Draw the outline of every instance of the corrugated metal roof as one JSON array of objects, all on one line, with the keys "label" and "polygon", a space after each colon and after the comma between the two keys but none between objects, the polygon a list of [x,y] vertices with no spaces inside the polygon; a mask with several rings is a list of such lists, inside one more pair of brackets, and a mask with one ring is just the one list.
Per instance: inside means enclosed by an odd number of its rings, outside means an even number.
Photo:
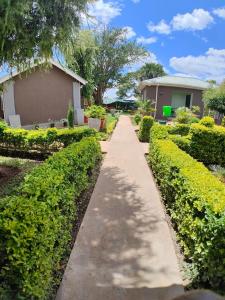
[{"label": "corrugated metal roof", "polygon": [[195,89],[201,90],[205,90],[209,88],[210,87],[210,83],[207,82],[196,78],[188,77],[168,76],[162,76],[164,77],[159,77],[147,80],[142,81],[140,84],[140,88],[141,90],[146,86],[150,86],[154,85],[165,86],[179,87]]},{"label": "corrugated metal roof", "polygon": [[116,102],[127,103],[133,103],[137,100],[133,99],[125,99],[111,98],[107,98],[107,97],[103,99],[103,103],[107,105],[109,105]]}]

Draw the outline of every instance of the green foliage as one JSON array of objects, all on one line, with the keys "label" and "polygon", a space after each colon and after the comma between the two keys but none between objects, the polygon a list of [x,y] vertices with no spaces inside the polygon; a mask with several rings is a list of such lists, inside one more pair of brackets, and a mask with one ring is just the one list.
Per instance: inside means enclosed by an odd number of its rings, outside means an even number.
[{"label": "green foliage", "polygon": [[225,127],[225,117],[223,117],[221,124],[221,126]]},{"label": "green foliage", "polygon": [[68,124],[69,128],[73,128],[74,126],[74,109],[72,105],[70,104],[68,109],[67,116]]},{"label": "green foliage", "polygon": [[162,65],[157,63],[147,63],[141,67],[137,72],[137,79],[141,80],[141,81],[158,77],[165,76],[166,74]]},{"label": "green foliage", "polygon": [[101,153],[99,143],[93,138],[87,138],[78,143],[72,144],[49,158],[41,165],[27,175],[19,190],[18,195],[4,199],[0,203],[0,279],[1,285],[0,290],[6,294],[8,299],[46,299],[51,288],[52,282],[53,272],[57,272],[60,268],[60,263],[70,241],[72,228],[76,219],[76,200],[80,194],[88,186],[88,175],[101,157]]},{"label": "green foliage", "polygon": [[207,164],[214,164],[225,165],[225,129],[221,126],[208,127],[198,124],[192,124],[190,131],[190,154],[197,159]]},{"label": "green foliage", "polygon": [[137,102],[138,108],[139,111],[142,116],[147,116],[151,114],[151,113],[155,111],[153,100],[147,99],[143,99],[145,100],[140,100]]},{"label": "green foliage", "polygon": [[52,56],[54,48],[58,48],[64,52],[68,51],[69,46],[73,43],[76,37],[76,32],[79,26],[81,14],[86,12],[86,4],[91,1],[85,0],[75,0],[59,1],[51,0],[47,1],[37,0],[21,0],[19,1],[0,1],[0,50],[0,66],[7,62],[11,66],[19,66],[34,58],[48,58]]},{"label": "green foliage", "polygon": [[140,126],[139,135],[139,140],[142,142],[149,142],[150,136],[150,130],[154,123],[154,121],[153,117],[149,116],[144,116],[142,119]]},{"label": "green foliage", "polygon": [[190,130],[190,125],[186,124],[178,124],[174,126],[170,126],[168,132],[171,134],[175,134],[179,135],[184,136],[188,135]]},{"label": "green foliage", "polygon": [[157,123],[155,123],[152,127],[150,131],[150,140],[157,139],[167,139],[169,136],[168,129],[169,131],[169,126],[161,125]]},{"label": "green foliage", "polygon": [[90,104],[93,94],[95,88],[94,83],[94,76],[95,58],[97,47],[95,43],[93,32],[89,30],[81,30],[78,35],[77,40],[73,47],[72,53],[67,60],[68,60],[68,64],[71,69],[87,81],[87,84],[83,86],[81,92],[84,99]]},{"label": "green foliage", "polygon": [[181,124],[188,124],[190,123],[193,116],[192,112],[189,108],[183,107],[181,107],[176,110],[176,116],[175,121]]},{"label": "green foliage", "polygon": [[95,136],[96,132],[95,130],[90,128],[84,127],[77,127],[79,128],[67,129],[58,129],[54,128],[48,129],[31,130],[19,129],[6,128],[0,136],[0,148],[7,148],[21,150],[25,151],[34,150],[45,152],[53,151],[58,150],[74,142],[78,142],[84,137]]},{"label": "green foliage", "polygon": [[116,116],[114,116],[110,114],[108,114],[106,118],[106,132],[107,134],[111,134],[115,128],[118,121],[118,117]]},{"label": "green foliage", "polygon": [[165,73],[162,65],[154,63],[147,63],[138,70],[134,72],[129,72],[126,74],[120,77],[118,83],[117,88],[118,86],[117,96],[122,99],[125,98],[129,97],[133,95],[138,96],[140,96],[140,91],[139,91],[137,82],[139,82],[146,79],[150,79],[166,75],[166,73]]},{"label": "green foliage", "polygon": [[225,82],[224,82],[218,87],[212,87],[204,92],[203,94],[203,98],[208,109],[214,110],[222,114],[224,114],[225,112]]},{"label": "green foliage", "polygon": [[92,105],[88,107],[85,111],[85,115],[90,118],[104,119],[106,115],[106,111],[104,107],[96,105]]},{"label": "green foliage", "polygon": [[201,119],[199,123],[202,125],[206,126],[207,127],[212,128],[215,124],[215,122],[213,118],[208,116],[204,117]]},{"label": "green foliage", "polygon": [[[225,240],[224,236],[225,220],[225,187],[203,164],[198,162],[175,145],[172,141],[168,140],[151,137],[150,158],[150,162],[159,184],[173,221],[176,225],[178,237],[186,258],[190,262],[194,265],[197,271],[197,281],[207,287],[224,289],[225,267]],[[158,129],[154,126],[155,131]]]},{"label": "green foliage", "polygon": [[134,117],[134,120],[137,125],[141,122],[142,118],[142,116],[138,113],[136,113]]},{"label": "green foliage", "polygon": [[0,136],[3,134],[4,130],[8,127],[6,122],[4,120],[0,119]]},{"label": "green foliage", "polygon": [[191,110],[194,114],[199,114],[200,112],[200,107],[198,106],[193,106],[192,105]]},{"label": "green foliage", "polygon": [[174,135],[170,135],[170,139],[181,149],[186,152],[189,153],[191,152],[190,143],[190,136],[186,136]]},{"label": "green foliage", "polygon": [[201,122],[199,121],[201,120],[197,117],[192,117],[190,120],[190,124],[197,123]]},{"label": "green foliage", "polygon": [[124,67],[134,63],[142,58],[144,58],[147,56],[147,52],[144,48],[134,41],[129,41],[126,37],[127,30],[122,28],[105,28],[95,32],[95,43],[97,48],[96,52],[94,70],[94,84],[96,88],[94,95],[95,103],[98,104],[102,104],[103,100],[103,95],[107,88],[112,88],[117,82],[121,77]]}]

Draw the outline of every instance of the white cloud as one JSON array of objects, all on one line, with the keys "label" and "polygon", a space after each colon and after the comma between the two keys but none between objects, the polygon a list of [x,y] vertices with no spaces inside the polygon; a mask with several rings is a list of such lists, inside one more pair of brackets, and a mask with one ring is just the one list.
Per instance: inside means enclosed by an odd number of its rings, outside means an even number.
[{"label": "white cloud", "polygon": [[157,38],[156,37],[152,37],[146,38],[142,36],[138,38],[137,37],[137,42],[143,44],[152,44],[157,42]]},{"label": "white cloud", "polygon": [[207,11],[203,9],[195,9],[190,13],[182,14],[178,14],[172,18],[172,19],[168,24],[165,20],[161,20],[158,24],[153,24],[151,21],[147,26],[150,32],[156,32],[160,34],[169,34],[173,31],[179,31],[184,30],[193,31],[202,30],[208,27],[213,21],[214,20],[211,14]]},{"label": "white cloud", "polygon": [[171,32],[170,24],[169,26],[165,21],[166,20],[161,20],[159,23],[154,25],[151,21],[147,26],[149,30],[149,31],[154,32],[156,32],[162,34],[170,34]]},{"label": "white cloud", "polygon": [[170,66],[178,72],[188,75],[205,79],[214,79],[218,81],[222,81],[225,77],[225,49],[219,49],[209,48],[207,52],[203,55],[197,56],[193,56],[191,55],[183,57],[174,57],[170,59]]},{"label": "white cloud", "polygon": [[121,8],[117,2],[113,2],[111,1],[107,2],[103,0],[98,0],[88,6],[88,13],[91,17],[95,18],[96,22],[101,24],[108,25],[111,21],[114,18],[120,15],[121,13]]},{"label": "white cloud", "polygon": [[224,20],[225,18],[225,8],[216,8],[218,9],[214,9],[213,12],[213,13],[219,17],[223,18]]},{"label": "white cloud", "polygon": [[128,40],[129,39],[136,36],[136,34],[133,28],[129,26],[127,26],[123,28],[125,32],[125,36]]},{"label": "white cloud", "polygon": [[177,14],[177,15],[173,17],[171,24],[173,28],[173,30],[191,30],[193,31],[198,30],[202,30],[208,27],[208,25],[212,23],[213,22],[213,18],[209,12],[203,9],[194,9],[191,13],[181,14]]}]

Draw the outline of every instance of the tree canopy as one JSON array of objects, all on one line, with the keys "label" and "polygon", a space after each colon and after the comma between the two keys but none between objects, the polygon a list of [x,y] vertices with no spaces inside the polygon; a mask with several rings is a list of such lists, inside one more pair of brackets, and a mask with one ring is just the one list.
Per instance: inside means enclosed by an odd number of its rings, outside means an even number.
[{"label": "tree canopy", "polygon": [[216,87],[212,87],[204,92],[203,94],[203,98],[207,107],[220,113],[221,114],[225,114],[225,80],[220,86]]},{"label": "tree canopy", "polygon": [[53,48],[55,46],[64,51],[66,51],[70,43],[75,37],[77,28],[79,27],[81,13],[85,13],[86,4],[91,1],[87,0],[25,0],[15,1],[5,0],[0,2],[0,65],[7,63],[11,66],[19,66],[32,59],[48,58],[52,56]]},{"label": "tree canopy", "polygon": [[94,77],[96,89],[94,96],[96,103],[101,104],[103,100],[103,96],[106,89],[114,87],[117,83],[122,74],[124,67],[128,66],[136,62],[142,57],[147,56],[147,51],[143,47],[139,45],[134,41],[127,41],[125,33],[126,29],[116,28],[106,28],[102,30],[95,33],[95,40],[97,48],[96,56],[95,60]]},{"label": "tree canopy", "polygon": [[95,43],[94,37],[91,31],[87,30],[80,31],[76,42],[73,46],[72,55],[67,59],[69,68],[73,70],[79,75],[89,82],[82,88],[82,95],[85,100],[90,103],[94,92],[95,86],[94,78],[95,58],[97,47]]},{"label": "tree canopy", "polygon": [[147,63],[144,65],[138,70],[134,72],[129,72],[121,77],[119,80],[118,87],[117,96],[120,98],[124,98],[132,96],[130,95],[132,94],[138,97],[140,93],[137,86],[138,82],[144,80],[162,76],[166,75],[162,65],[161,64],[151,63]]}]

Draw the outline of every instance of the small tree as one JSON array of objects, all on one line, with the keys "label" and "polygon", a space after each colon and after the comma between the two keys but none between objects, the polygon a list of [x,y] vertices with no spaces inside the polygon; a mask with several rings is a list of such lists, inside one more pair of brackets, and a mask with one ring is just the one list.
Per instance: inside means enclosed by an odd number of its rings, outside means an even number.
[{"label": "small tree", "polygon": [[144,116],[148,116],[153,112],[155,112],[155,109],[153,107],[154,104],[152,100],[148,99],[149,100],[139,100],[137,103],[139,112]]},{"label": "small tree", "polygon": [[225,113],[225,81],[218,87],[212,87],[207,90],[203,93],[203,98],[205,102],[206,107],[210,109],[218,112],[219,114],[224,115]]},{"label": "small tree", "polygon": [[74,126],[74,109],[71,103],[70,102],[67,115],[68,123],[69,128],[73,128]]}]

